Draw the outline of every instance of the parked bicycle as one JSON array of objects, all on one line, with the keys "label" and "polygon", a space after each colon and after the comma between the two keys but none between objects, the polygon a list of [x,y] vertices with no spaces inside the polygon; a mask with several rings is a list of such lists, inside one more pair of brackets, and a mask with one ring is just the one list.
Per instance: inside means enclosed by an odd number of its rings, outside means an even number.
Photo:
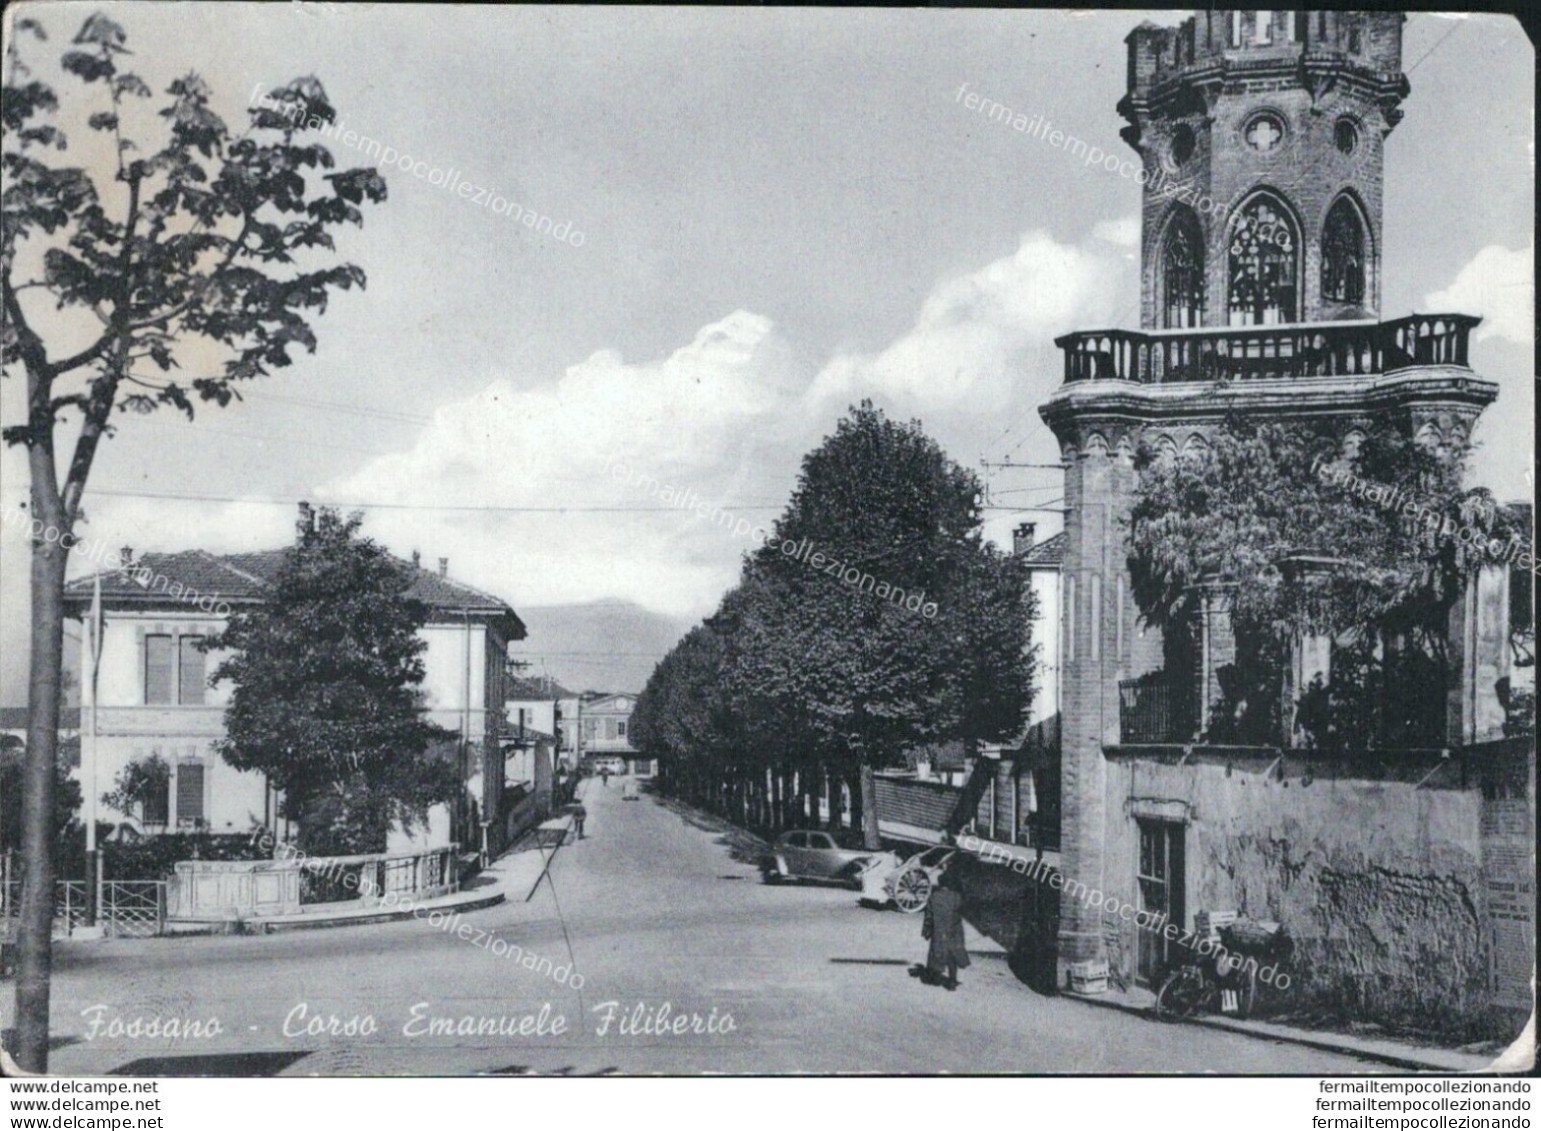
[{"label": "parked bicycle", "polygon": [[1182,961],[1165,976],[1158,989],[1154,1010],[1157,1017],[1166,1020],[1194,1017],[1203,1012],[1218,1012],[1243,1019],[1250,1017],[1256,1003],[1258,972],[1265,965],[1285,960],[1293,947],[1280,924],[1239,920],[1213,928],[1194,943],[1191,957]]}]

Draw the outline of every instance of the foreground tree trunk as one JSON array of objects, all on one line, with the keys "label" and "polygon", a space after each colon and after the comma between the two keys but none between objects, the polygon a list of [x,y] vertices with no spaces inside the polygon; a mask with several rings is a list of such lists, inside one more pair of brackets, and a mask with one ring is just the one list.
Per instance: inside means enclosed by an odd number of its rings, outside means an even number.
[{"label": "foreground tree trunk", "polygon": [[[22,843],[23,879],[15,1005],[17,1038],[14,1053],[19,1067],[39,1074],[47,1070],[50,1001],[51,940],[55,887],[53,820],[63,644],[63,593],[68,551],[62,544],[64,529],[62,507],[53,483],[52,450],[32,449],[32,513],[45,529],[34,535],[31,556],[32,617],[27,738],[23,785]],[[46,459],[47,469],[36,466]]]}]

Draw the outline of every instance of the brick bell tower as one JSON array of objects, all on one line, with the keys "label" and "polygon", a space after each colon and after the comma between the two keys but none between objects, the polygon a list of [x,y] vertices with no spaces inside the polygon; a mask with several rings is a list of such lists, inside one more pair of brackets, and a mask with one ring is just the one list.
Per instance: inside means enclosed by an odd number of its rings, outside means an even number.
[{"label": "brick bell tower", "polygon": [[[1134,451],[1143,437],[1168,459],[1204,451],[1208,433],[1231,411],[1282,418],[1329,417],[1348,441],[1356,426],[1389,416],[1432,444],[1464,446],[1474,420],[1498,392],[1468,367],[1467,344],[1474,317],[1452,313],[1381,321],[1383,154],[1409,86],[1401,70],[1402,15],[1395,13],[1219,10],[1198,14],[1174,28],[1143,24],[1129,35],[1124,138],[1142,159],[1142,329],[1077,332],[1055,340],[1065,353],[1064,383],[1039,410],[1061,445],[1067,513],[1062,606],[1062,868],[1065,881],[1139,900],[1140,860],[1110,859],[1104,849],[1108,822],[1128,820],[1120,799],[1107,797],[1105,747],[1153,741],[1149,735],[1124,734],[1120,684],[1163,668],[1160,631],[1141,624],[1132,600],[1123,527],[1135,486]],[[1105,959],[1106,913],[1068,889],[1062,893],[1058,957],[1062,985],[1071,963]],[[1193,729],[1163,741],[1193,742]]]},{"label": "brick bell tower", "polygon": [[1128,92],[1118,108],[1129,123],[1121,135],[1141,156],[1148,178],[1143,200],[1142,325],[1148,329],[1372,319],[1379,309],[1384,142],[1402,116],[1399,105],[1409,89],[1400,69],[1402,17],[1399,13],[1216,11],[1197,15],[1176,29],[1144,24],[1128,36]]}]

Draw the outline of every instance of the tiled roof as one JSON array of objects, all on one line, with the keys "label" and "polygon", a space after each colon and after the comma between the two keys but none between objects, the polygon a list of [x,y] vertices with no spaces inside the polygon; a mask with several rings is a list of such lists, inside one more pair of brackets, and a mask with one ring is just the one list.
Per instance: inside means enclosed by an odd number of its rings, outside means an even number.
[{"label": "tiled roof", "polygon": [[509,700],[540,700],[574,698],[575,693],[567,689],[548,676],[516,677],[511,681],[509,694],[505,697]]},{"label": "tiled roof", "polygon": [[640,697],[637,693],[625,692],[605,692],[592,690],[583,692],[581,697],[585,704],[600,700],[614,698],[636,700]]},{"label": "tiled roof", "polygon": [[[172,553],[144,553],[127,568],[99,573],[104,604],[118,606],[144,604],[185,608],[189,602],[209,598],[204,604],[248,604],[262,600],[282,565],[285,551],[275,550],[217,556],[201,550]],[[501,599],[398,558],[391,559],[414,578],[406,593],[439,614],[458,614],[465,610],[505,621],[506,635],[510,640],[524,639],[525,626],[511,607]],[[88,575],[66,583],[66,600],[76,613],[90,606],[94,578]],[[180,596],[170,596],[167,591],[179,587]]]},{"label": "tiled roof", "polygon": [[1062,532],[1036,544],[1027,550],[1022,556],[1025,563],[1033,565],[1061,565],[1067,536]]}]

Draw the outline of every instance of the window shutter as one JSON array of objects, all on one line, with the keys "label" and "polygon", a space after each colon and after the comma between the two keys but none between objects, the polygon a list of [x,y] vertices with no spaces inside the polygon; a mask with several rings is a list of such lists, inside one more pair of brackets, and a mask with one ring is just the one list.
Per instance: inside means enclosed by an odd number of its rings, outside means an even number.
[{"label": "window shutter", "polygon": [[204,779],[205,767],[201,762],[182,762],[177,769],[176,782],[177,818],[179,824],[203,820],[205,815]]},{"label": "window shutter", "polygon": [[174,701],[174,666],[173,637],[168,634],[146,634],[144,642],[144,701],[146,705],[169,704]]},{"label": "window shutter", "polygon": [[179,655],[179,702],[184,705],[204,705],[206,700],[206,655],[197,648],[203,637],[187,635],[178,637]]}]

